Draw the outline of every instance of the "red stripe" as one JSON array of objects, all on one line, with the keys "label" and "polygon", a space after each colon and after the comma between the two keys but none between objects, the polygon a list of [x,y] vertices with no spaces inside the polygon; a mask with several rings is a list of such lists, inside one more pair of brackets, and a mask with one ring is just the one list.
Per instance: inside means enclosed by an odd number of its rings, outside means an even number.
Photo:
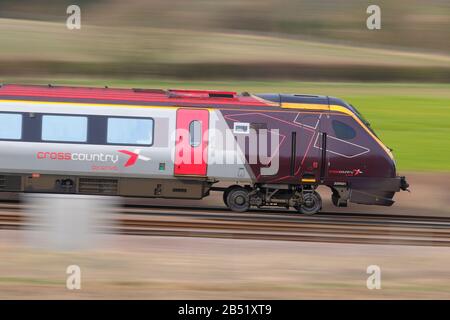
[{"label": "red stripe", "polygon": [[[163,94],[144,92],[136,92],[131,89],[116,89],[69,87],[40,87],[32,86],[6,85],[1,87],[0,92],[0,96],[9,96],[38,97],[57,98],[80,99],[107,100],[141,101],[146,102],[173,102],[174,104],[184,102],[199,103],[230,104],[228,105],[239,104],[244,104],[258,106],[267,105],[259,100],[249,97],[238,97],[231,101],[227,98],[188,97],[182,97],[170,98]],[[199,91],[197,92],[223,92],[221,91]]]}]

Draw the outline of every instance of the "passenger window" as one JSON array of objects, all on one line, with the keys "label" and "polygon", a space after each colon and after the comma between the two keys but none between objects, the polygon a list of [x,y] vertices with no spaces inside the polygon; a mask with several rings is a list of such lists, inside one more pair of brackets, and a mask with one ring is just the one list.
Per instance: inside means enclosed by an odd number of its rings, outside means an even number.
[{"label": "passenger window", "polygon": [[71,142],[87,142],[87,127],[88,121],[87,117],[79,116],[71,116],[49,115],[44,115],[42,118],[42,132],[41,139],[44,141]]},{"label": "passenger window", "polygon": [[107,143],[113,144],[136,145],[145,145],[149,146],[153,144],[153,119],[139,118],[108,118],[107,129]]},{"label": "passenger window", "polygon": [[22,138],[22,114],[6,113],[0,113],[0,139],[4,139],[19,140]]},{"label": "passenger window", "polygon": [[337,120],[333,120],[332,122],[332,126],[334,131],[337,138],[345,140],[349,140],[355,138],[356,134],[355,130],[350,126],[346,124],[343,122]]},{"label": "passenger window", "polygon": [[189,126],[190,144],[192,147],[196,147],[200,145],[202,137],[201,136],[201,122],[199,121],[195,120],[191,122]]}]

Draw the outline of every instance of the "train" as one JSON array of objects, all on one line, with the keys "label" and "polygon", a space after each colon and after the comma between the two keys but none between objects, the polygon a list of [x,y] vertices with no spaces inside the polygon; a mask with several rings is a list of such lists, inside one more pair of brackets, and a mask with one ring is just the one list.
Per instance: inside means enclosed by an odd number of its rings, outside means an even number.
[{"label": "train", "polygon": [[256,208],[275,206],[295,209],[300,214],[314,214],[322,210],[322,199],[316,188],[322,185],[332,189],[332,204],[343,208],[350,203],[391,206],[396,192],[407,190],[409,186],[404,176],[398,176],[392,151],[381,141],[368,122],[355,107],[340,99],[330,96],[299,94],[256,94],[217,90],[141,89],[74,87],[69,86],[4,84],[0,88],[0,192],[77,194],[174,199],[203,199],[213,191],[222,192],[225,205],[232,211],[243,212]]}]

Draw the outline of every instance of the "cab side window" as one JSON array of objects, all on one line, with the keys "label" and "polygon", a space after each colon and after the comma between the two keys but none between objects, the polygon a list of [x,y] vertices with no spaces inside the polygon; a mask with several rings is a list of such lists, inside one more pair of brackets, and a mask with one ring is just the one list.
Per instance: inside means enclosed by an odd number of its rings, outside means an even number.
[{"label": "cab side window", "polygon": [[332,125],[335,135],[338,139],[346,140],[350,140],[356,137],[356,132],[352,127],[341,121],[337,120],[332,120]]}]

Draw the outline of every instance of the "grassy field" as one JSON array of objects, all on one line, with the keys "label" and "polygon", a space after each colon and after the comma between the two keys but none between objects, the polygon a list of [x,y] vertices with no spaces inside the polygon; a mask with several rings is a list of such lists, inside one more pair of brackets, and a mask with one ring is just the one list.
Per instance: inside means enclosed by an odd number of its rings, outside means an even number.
[{"label": "grassy field", "polygon": [[0,76],[27,76],[32,75],[65,77],[74,75],[112,78],[127,75],[131,77],[202,79],[220,80],[225,79],[292,79],[298,81],[360,81],[364,80],[381,81],[450,82],[450,57],[446,51],[418,50],[407,47],[363,45],[359,42],[342,42],[313,37],[297,36],[241,31],[199,29],[134,26],[127,25],[107,26],[83,24],[83,28],[78,32],[70,31],[60,22],[0,18],[0,38],[2,45],[0,52]]},{"label": "grassy field", "polygon": [[399,171],[450,171],[450,84],[409,84],[373,83],[369,84],[353,83],[331,83],[321,82],[315,83],[297,82],[213,81],[194,81],[128,80],[124,81],[96,79],[87,80],[47,79],[36,80],[24,79],[12,79],[8,82],[35,83],[48,83],[78,85],[101,86],[105,85],[121,87],[174,88],[224,89],[228,90],[247,91],[254,93],[271,92],[320,94],[340,97],[357,107],[362,114],[371,122],[372,126],[384,143],[394,150]]},{"label": "grassy field", "polygon": [[415,66],[430,66],[447,67],[450,63],[450,56],[445,53],[411,51],[404,48],[365,47],[358,45],[350,45],[333,42],[324,42],[317,39],[309,40],[268,35],[186,30],[180,29],[130,27],[126,28],[93,26],[89,25],[83,26],[83,32],[71,32],[59,23],[0,18],[0,37],[3,46],[0,52],[0,60],[11,61],[55,61],[78,62],[116,62],[143,63],[148,62],[159,63],[266,63],[281,62],[285,63],[326,64],[330,63],[366,65]]}]

